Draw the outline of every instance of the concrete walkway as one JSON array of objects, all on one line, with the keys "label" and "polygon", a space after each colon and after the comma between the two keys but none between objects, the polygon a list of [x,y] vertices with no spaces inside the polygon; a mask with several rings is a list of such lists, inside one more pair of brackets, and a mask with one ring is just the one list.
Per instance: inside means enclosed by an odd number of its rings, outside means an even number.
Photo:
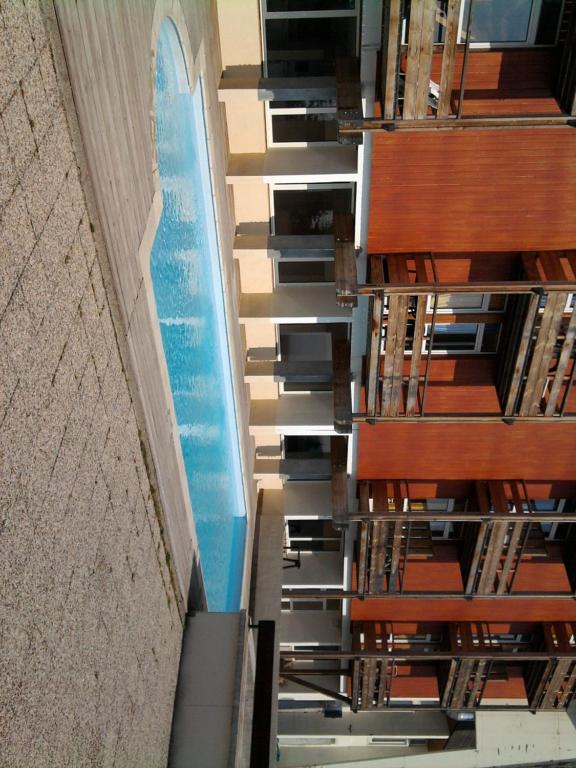
[{"label": "concrete walkway", "polygon": [[[134,394],[134,381],[109,266],[73,112],[52,3],[44,3],[45,19],[38,0],[1,0],[0,7],[0,761],[1,768],[163,766],[166,762],[182,629],[178,605],[183,595],[171,562],[149,458],[142,453],[141,408]],[[148,177],[143,198],[139,185],[129,186],[139,200],[139,216],[133,221],[126,203],[127,187],[121,187],[117,213],[134,227],[134,239],[120,251],[120,257],[136,256],[153,187]],[[86,11],[85,24],[96,13],[125,4],[103,1],[78,3]],[[109,112],[98,126],[100,131],[113,119]],[[122,22],[139,28],[139,15]],[[189,553],[191,538],[187,534],[183,545]],[[147,105],[141,104],[148,127]]]}]

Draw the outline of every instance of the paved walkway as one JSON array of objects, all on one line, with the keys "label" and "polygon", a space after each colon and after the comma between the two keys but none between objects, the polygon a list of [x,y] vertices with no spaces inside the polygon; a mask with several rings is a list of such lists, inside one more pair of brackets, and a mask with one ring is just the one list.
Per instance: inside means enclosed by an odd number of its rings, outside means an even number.
[{"label": "paved walkway", "polygon": [[0,765],[4,768],[107,766],[163,766],[166,761],[181,632],[176,593],[141,446],[140,433],[113,322],[114,294],[105,287],[109,282],[107,261],[86,205],[74,142],[54,64],[55,51],[49,40],[37,0],[0,0]]}]

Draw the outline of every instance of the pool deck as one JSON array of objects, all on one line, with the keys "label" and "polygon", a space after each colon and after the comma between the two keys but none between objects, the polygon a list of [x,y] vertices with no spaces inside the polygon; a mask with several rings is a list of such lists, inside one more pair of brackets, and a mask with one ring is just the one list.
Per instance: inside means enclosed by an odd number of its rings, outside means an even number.
[{"label": "pool deck", "polygon": [[[184,595],[190,579],[190,570],[197,548],[175,420],[152,296],[149,267],[149,256],[159,215],[159,189],[153,130],[154,53],[159,25],[167,13],[177,21],[189,68],[203,70],[206,116],[211,155],[215,203],[223,257],[223,274],[228,314],[234,319],[239,317],[233,275],[232,242],[234,225],[229,216],[229,201],[225,183],[226,147],[222,110],[216,98],[221,69],[218,44],[213,35],[216,28],[215,5],[209,0],[157,0],[127,0],[121,4],[90,0],[78,4],[55,0],[56,18],[63,45],[90,176],[106,248],[108,252],[133,375],[133,386],[138,394],[156,473],[177,579]],[[248,416],[244,399],[243,367],[238,322],[229,322],[230,344],[241,434],[247,435]],[[252,452],[247,439],[242,444],[244,465],[249,477]],[[256,507],[251,498],[248,507]]]},{"label": "pool deck", "polygon": [[[189,57],[203,56],[220,233],[229,260],[224,265],[225,283],[233,286],[232,233],[225,182],[225,140],[215,89],[220,73],[213,3],[187,0],[178,6],[163,0],[81,0],[5,0],[0,7],[0,527],[0,736],[2,768],[38,766],[162,766],[166,764],[186,597],[196,549],[163,360],[158,354],[147,259],[158,215],[151,115],[154,28],[171,10],[189,30]],[[242,391],[240,344],[232,339],[235,384]],[[248,424],[243,399],[239,401],[241,423]],[[229,312],[236,312],[235,296],[229,293]]]}]

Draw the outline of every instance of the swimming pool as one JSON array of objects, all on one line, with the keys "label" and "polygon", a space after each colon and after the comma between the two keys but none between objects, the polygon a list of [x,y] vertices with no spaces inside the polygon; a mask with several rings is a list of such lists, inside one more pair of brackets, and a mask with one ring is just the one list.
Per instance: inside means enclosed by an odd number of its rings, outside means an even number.
[{"label": "swimming pool", "polygon": [[202,91],[200,80],[191,95],[178,33],[170,19],[166,18],[160,28],[157,54],[155,104],[157,149],[163,208],[151,254],[151,276],[175,411],[195,526],[199,543],[200,561],[209,611],[237,610],[239,606],[245,545],[246,511],[232,382],[222,280],[210,176]]}]

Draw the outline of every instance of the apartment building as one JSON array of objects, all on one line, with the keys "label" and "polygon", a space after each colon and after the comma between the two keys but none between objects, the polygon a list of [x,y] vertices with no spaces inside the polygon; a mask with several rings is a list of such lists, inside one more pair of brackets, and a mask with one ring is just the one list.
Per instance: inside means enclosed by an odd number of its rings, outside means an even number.
[{"label": "apartment building", "polygon": [[271,0],[239,4],[229,0],[218,5],[224,71],[219,92],[226,114],[229,142],[228,183],[236,220],[235,253],[241,293],[239,297],[259,507],[253,568],[252,621],[272,621],[274,655],[271,752],[281,765],[325,764],[474,746],[474,713],[497,710],[554,711],[567,709],[576,689],[576,451],[576,99],[576,8],[571,0]]}]

